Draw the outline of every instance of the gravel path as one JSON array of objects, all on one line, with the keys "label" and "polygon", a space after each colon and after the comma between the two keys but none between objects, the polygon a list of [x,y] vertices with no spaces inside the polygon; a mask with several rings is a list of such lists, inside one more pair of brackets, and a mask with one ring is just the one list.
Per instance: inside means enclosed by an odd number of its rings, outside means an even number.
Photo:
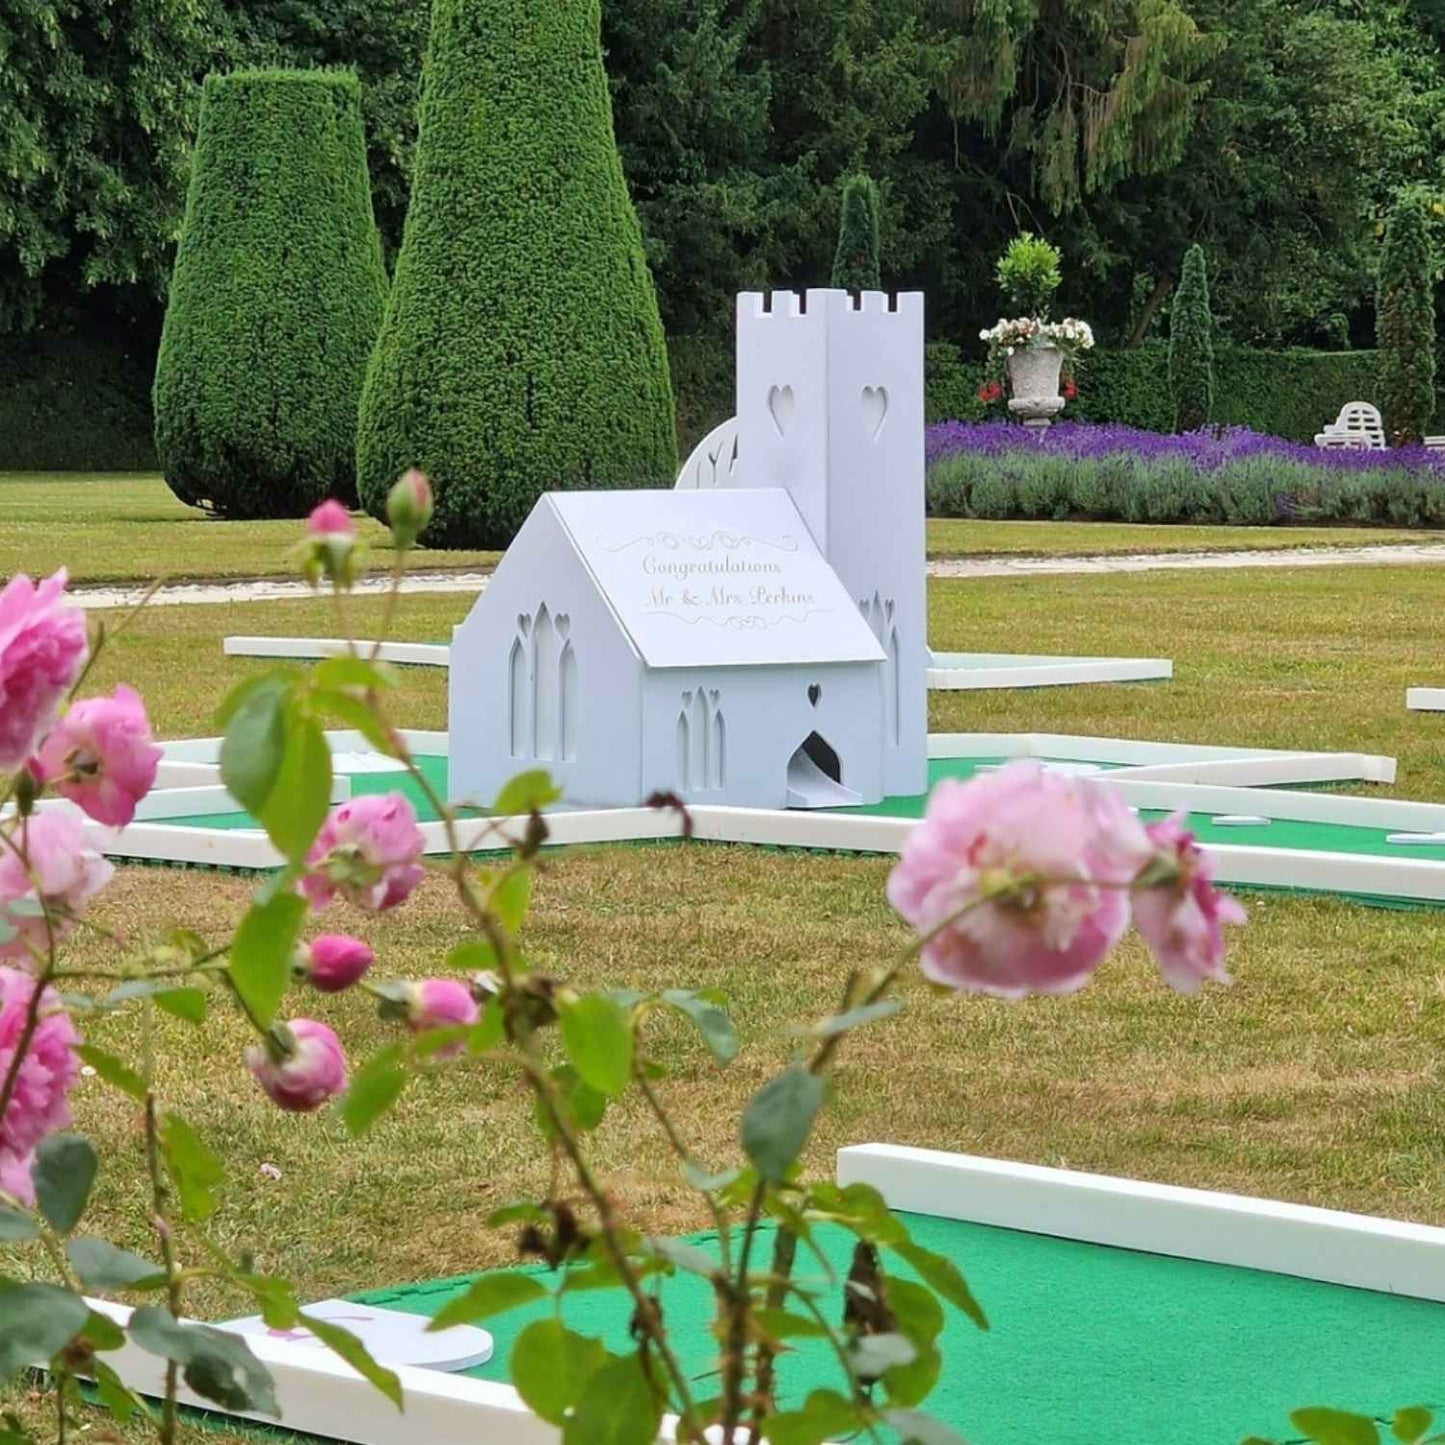
[{"label": "gravel path", "polygon": [[[1011,557],[934,559],[927,566],[930,577],[963,578],[1044,575],[1100,575],[1165,570],[1306,567],[1354,565],[1425,565],[1445,563],[1445,542],[1344,548],[1305,548],[1223,552],[1194,552],[1064,557]],[[305,583],[287,578],[176,584],[161,589],[149,605],[211,604],[300,599],[315,595]],[[407,575],[402,588],[407,593],[474,593],[484,589],[489,574],[482,572],[418,572]],[[134,607],[144,589],[126,585],[81,586],[71,589],[76,600],[89,609]],[[390,579],[379,577],[364,580],[355,590],[363,595],[385,592]]]}]

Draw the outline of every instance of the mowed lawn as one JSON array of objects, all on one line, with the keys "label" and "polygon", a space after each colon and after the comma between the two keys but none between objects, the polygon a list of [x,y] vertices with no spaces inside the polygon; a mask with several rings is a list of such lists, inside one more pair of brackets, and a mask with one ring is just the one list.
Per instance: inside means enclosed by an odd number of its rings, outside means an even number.
[{"label": "mowed lawn", "polygon": [[[839,1144],[881,1139],[1272,1196],[1444,1224],[1445,913],[1372,910],[1330,900],[1255,896],[1230,953],[1235,985],[1186,1000],[1170,994],[1132,941],[1077,998],[1012,1003],[935,995],[911,978],[903,1016],[851,1036],[839,1062],[836,1094],[808,1151],[809,1166],[825,1172]],[[1437,639],[1445,609],[1445,568],[1349,568],[932,582],[931,642],[946,650],[1172,655],[1174,683],[934,696],[934,729],[1066,731],[1136,737],[1394,752],[1401,759],[1400,793],[1445,799],[1444,719],[1404,713],[1403,688],[1445,674]],[[662,1028],[652,1047],[674,1073],[664,1090],[699,1158],[720,1168],[736,1160],[739,1106],[790,1051],[789,1023],[830,1013],[847,971],[892,954],[907,938],[883,899],[888,860],[677,845],[583,849],[549,858],[523,942],[534,965],[578,986],[721,986],[747,1042],[734,1066],[719,1071],[685,1031]],[[419,1084],[369,1137],[349,1142],[334,1115],[284,1116],[264,1102],[240,1065],[245,1032],[223,1007],[198,1030],[161,1018],[164,1094],[225,1149],[233,1177],[215,1232],[231,1247],[255,1249],[257,1267],[289,1274],[310,1298],[505,1263],[512,1243],[482,1228],[491,1209],[545,1185],[547,1169],[518,1086],[493,1065],[470,1063]],[[331,633],[330,608],[311,602],[157,608],[138,619],[99,667],[98,686],[124,679],[143,689],[166,736],[206,733],[224,688],[266,664],[220,656],[223,632]],[[124,869],[96,906],[96,920],[135,939],[180,921],[215,939],[239,917],[253,884],[239,877],[149,867]],[[596,1156],[631,1217],[649,1232],[700,1228],[705,1221],[638,1110],[621,1108],[599,1130]],[[107,1148],[95,1224],[135,1248],[147,1248],[134,1106],[89,1078],[77,1095],[78,1124]],[[381,927],[338,906],[323,922],[370,938],[386,973],[417,977],[436,970],[460,932],[444,886],[435,878]],[[361,999],[300,997],[294,1006],[338,1023],[361,1056],[389,1037]],[[396,634],[440,641],[467,609],[464,597],[406,596]],[[403,674],[403,722],[444,725],[444,675],[412,669]],[[136,1023],[121,1018],[92,1025],[95,1042],[123,1052],[137,1045]],[[190,1305],[216,1318],[242,1303],[201,1285]],[[359,607],[360,632],[378,624],[379,603]]]},{"label": "mowed lawn", "polygon": [[[170,579],[247,578],[288,574],[286,552],[299,533],[299,521],[221,522],[179,502],[155,475],[0,474],[0,580],[19,571],[47,573],[64,564],[76,582]],[[1361,528],[1253,528],[1148,526],[1100,523],[934,521],[929,522],[929,553],[933,557],[1064,555],[1226,550],[1311,546],[1360,546],[1393,542],[1439,540],[1438,534]],[[498,554],[486,551],[423,551],[417,553],[416,565],[436,570],[492,566]],[[384,527],[362,517],[361,532],[379,551],[378,565],[385,565],[389,544]]]}]

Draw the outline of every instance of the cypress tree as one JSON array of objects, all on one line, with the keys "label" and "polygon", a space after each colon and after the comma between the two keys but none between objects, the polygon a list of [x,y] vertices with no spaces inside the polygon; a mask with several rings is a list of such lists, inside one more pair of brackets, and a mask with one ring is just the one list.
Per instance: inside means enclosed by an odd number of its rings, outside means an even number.
[{"label": "cypress tree", "polygon": [[405,468],[418,465],[433,480],[437,510],[423,540],[433,546],[504,546],[546,490],[671,485],[677,465],[673,402],[664,337],[638,226],[617,153],[601,49],[599,0],[434,0],[411,201],[383,327],[366,377],[357,438],[361,502],[379,516],[390,486]]},{"label": "cypress tree", "polygon": [[1206,424],[1211,417],[1215,388],[1212,325],[1206,263],[1203,248],[1195,243],[1186,252],[1170,315],[1169,378],[1176,432],[1192,431]]},{"label": "cypress tree", "polygon": [[1427,199],[1420,191],[1408,191],[1397,200],[1388,217],[1379,269],[1376,317],[1380,399],[1387,439],[1393,445],[1419,444],[1435,407],[1435,324],[1432,260]]},{"label": "cypress tree", "polygon": [[300,516],[328,495],[354,502],[356,417],[367,361],[380,324],[387,280],[371,205],[358,80],[349,73],[325,71],[248,71],[206,79],[187,205],[170,291],[154,386],[156,446],[165,477],[177,496],[230,517]]},{"label": "cypress tree", "polygon": [[847,180],[843,191],[839,238],[833,264],[831,283],[835,289],[860,290],[877,290],[881,288],[880,253],[879,199],[877,184],[867,175],[856,175]]}]

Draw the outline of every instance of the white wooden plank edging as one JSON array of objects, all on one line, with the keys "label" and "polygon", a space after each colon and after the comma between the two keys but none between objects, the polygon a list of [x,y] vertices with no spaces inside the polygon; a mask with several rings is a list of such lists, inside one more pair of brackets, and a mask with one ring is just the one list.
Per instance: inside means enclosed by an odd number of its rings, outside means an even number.
[{"label": "white wooden plank edging", "polygon": [[1059,657],[1001,654],[933,653],[927,676],[930,690],[987,690],[1079,685],[1109,682],[1168,680],[1173,676],[1172,660],[1151,658]]},{"label": "white wooden plank edging", "polygon": [[388,641],[379,643],[360,639],[353,645],[343,639],[249,636],[228,636],[223,639],[223,654],[229,656],[313,660],[348,654],[353,646],[364,656],[376,655],[379,660],[395,664],[441,667],[449,666],[449,649],[448,645]]},{"label": "white wooden plank edging", "polygon": [[[1172,679],[1173,670],[1171,659],[1062,657],[1009,654],[933,653],[927,686],[935,690],[971,690],[1039,687]],[[232,635],[222,639],[223,655],[277,659],[315,660],[347,654],[353,646],[362,654],[395,664],[444,668],[450,667],[450,647],[446,644],[358,640],[353,644],[339,638]]]},{"label": "white wooden plank edging", "polygon": [[1435,1301],[1445,1301],[1445,1229],[1282,1202],[888,1144],[872,1144],[840,1150],[836,1172],[839,1184],[866,1183],[878,1189],[891,1208],[1148,1253],[1258,1270]]},{"label": "white wooden plank edging", "polygon": [[1429,687],[1414,687],[1406,690],[1406,706],[1408,710],[1421,711],[1445,711],[1445,688]]}]

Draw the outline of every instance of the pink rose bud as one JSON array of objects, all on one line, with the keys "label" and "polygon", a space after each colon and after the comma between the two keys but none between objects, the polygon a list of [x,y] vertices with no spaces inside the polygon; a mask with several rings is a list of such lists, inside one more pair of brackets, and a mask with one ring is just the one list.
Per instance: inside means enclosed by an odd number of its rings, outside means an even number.
[{"label": "pink rose bud", "polygon": [[328,499],[314,508],[307,520],[307,532],[314,537],[355,537],[356,527],[354,520],[345,506],[335,499]]},{"label": "pink rose bud", "polygon": [[[408,1026],[414,1034],[437,1028],[468,1027],[476,1023],[480,1015],[478,1006],[467,985],[450,978],[434,978],[410,985],[408,992]],[[446,1058],[460,1052],[464,1045],[456,1043],[438,1051],[437,1057]]]},{"label": "pink rose bud", "polygon": [[369,912],[383,912],[403,902],[425,875],[420,860],[426,843],[411,804],[402,793],[364,795],[342,804],[331,813],[306,857],[307,871],[298,886],[317,911],[339,894]]},{"label": "pink rose bud", "polygon": [[0,772],[19,769],[53,722],[58,706],[78,678],[88,654],[85,615],[63,597],[68,577],[63,569],[36,585],[25,575],[14,576],[0,593]]},{"label": "pink rose bud", "polygon": [[1137,928],[1153,952],[1166,982],[1179,993],[1195,993],[1206,979],[1229,983],[1225,969],[1222,925],[1246,922],[1245,910],[1233,897],[1219,892],[1213,887],[1213,868],[1177,815],[1149,825],[1146,832],[1157,853],[1143,870],[1134,897],[1134,915]]},{"label": "pink rose bud", "polygon": [[428,478],[418,468],[410,468],[391,488],[387,501],[387,515],[396,547],[404,549],[410,547],[430,523],[434,512],[434,496]]},{"label": "pink rose bud", "polygon": [[374,961],[373,951],[362,941],[346,935],[322,935],[301,949],[301,959],[304,976],[320,992],[333,993],[345,991],[363,976]]},{"label": "pink rose bud", "polygon": [[345,1056],[338,1037],[327,1025],[311,1019],[299,1018],[273,1030],[273,1040],[249,1045],[245,1052],[246,1065],[269,1098],[281,1108],[292,1112],[310,1112],[344,1091],[347,1082]]},{"label": "pink rose bud", "polygon": [[1033,993],[1064,994],[1082,986],[1126,930],[1129,917],[1127,888],[1151,852],[1143,829],[1113,788],[1089,779],[1064,777],[1027,760],[964,782],[945,780],[934,789],[924,819],[909,835],[887,885],[890,904],[925,938],[920,965],[927,978],[952,988],[1014,998]]},{"label": "pink rose bud", "polygon": [[142,699],[128,687],[118,686],[111,698],[90,698],[74,704],[47,737],[32,768],[56,792],[76,803],[90,818],[115,828],[131,823],[138,803],[152,788],[163,752],[154,743]]},{"label": "pink rose bud", "polygon": [[[53,939],[63,938],[83,915],[90,898],[108,883],[114,872],[113,865],[85,844],[84,824],[72,813],[38,812],[10,830],[6,843],[0,847],[0,915],[16,932],[0,946],[0,958],[31,959],[34,954],[45,956]],[[11,906],[24,899],[28,908],[11,913]],[[32,912],[37,902],[46,910],[48,918]]]},{"label": "pink rose bud", "polygon": [[[70,1124],[69,1094],[79,1076],[80,1063],[73,1049],[82,1041],[58,996],[48,987],[40,995],[38,1024],[26,1047],[11,1094],[0,1118],[0,1189],[29,1205],[35,1198],[29,1174],[36,1146],[45,1138]],[[21,1040],[27,1030],[28,1017],[37,984],[26,972],[0,965],[0,1079],[9,1078]]]},{"label": "pink rose bud", "polygon": [[478,1022],[479,1008],[470,990],[463,982],[449,978],[434,978],[410,985],[408,1024],[414,1031],[453,1026],[469,1026]]},{"label": "pink rose bud", "polygon": [[323,578],[342,589],[349,588],[365,569],[365,547],[358,542],[355,522],[345,507],[334,499],[328,499],[317,506],[308,517],[306,538],[295,550],[304,576],[315,587]]}]

